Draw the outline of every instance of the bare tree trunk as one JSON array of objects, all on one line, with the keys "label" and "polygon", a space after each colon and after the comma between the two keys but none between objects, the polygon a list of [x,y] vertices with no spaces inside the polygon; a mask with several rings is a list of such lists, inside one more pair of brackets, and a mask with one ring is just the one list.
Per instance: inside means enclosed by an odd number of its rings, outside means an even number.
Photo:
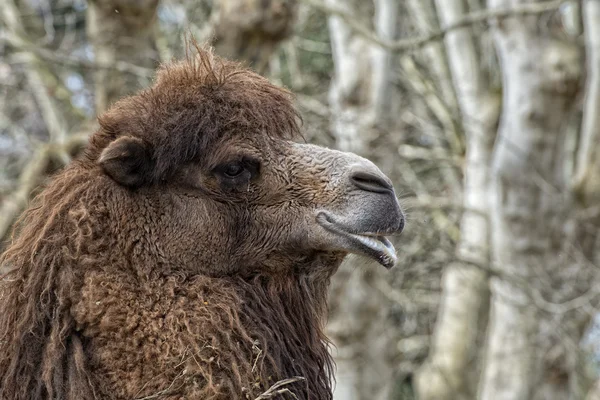
[{"label": "bare tree trunk", "polygon": [[[586,258],[593,265],[600,265],[600,210],[598,206],[600,202],[600,60],[600,2],[593,0],[584,0],[582,12],[586,45],[587,75],[583,120],[577,156],[574,183],[574,189],[576,204],[581,213],[584,217],[578,221],[576,240]],[[600,379],[590,388],[586,400],[600,400]],[[589,383],[584,376],[579,378],[583,383],[573,385],[581,392],[585,393],[588,389],[585,384]],[[598,285],[597,279],[590,281],[590,286]],[[591,214],[588,210],[592,210]]]},{"label": "bare tree trunk", "polygon": [[[159,62],[154,39],[153,28],[156,18],[156,11],[159,0],[145,0],[133,2],[124,0],[93,0],[88,3],[87,26],[87,33],[90,41],[93,45],[96,62],[102,65],[114,65],[117,61],[153,69]],[[144,78],[112,69],[99,69],[95,75],[95,93],[96,113],[100,114],[112,103],[118,99],[148,85],[150,78]]]},{"label": "bare tree trunk", "polygon": [[[576,47],[557,40],[539,28],[538,16],[499,21],[494,30],[494,37],[503,71],[504,102],[502,119],[493,159],[492,186],[492,240],[495,266],[501,275],[492,280],[492,302],[485,368],[481,389],[481,400],[528,400],[534,398],[534,389],[540,381],[542,370],[541,349],[539,345],[540,312],[532,303],[532,294],[539,282],[551,278],[567,261],[564,255],[565,223],[569,209],[569,196],[565,174],[565,151],[566,124],[579,87],[580,72],[578,51]],[[491,0],[492,7],[505,8],[528,1]]]},{"label": "bare tree trunk", "polygon": [[[335,134],[339,148],[365,154],[368,144],[377,134],[378,125],[385,125],[385,115],[391,105],[393,89],[389,79],[391,55],[389,51],[375,46],[355,32],[340,17],[332,15],[328,19],[335,69],[330,89],[329,102],[332,108],[332,129]],[[398,2],[391,0],[377,0],[375,10],[375,29],[382,38],[394,38],[398,11]],[[354,10],[366,4],[363,2],[352,2],[337,0],[328,0],[328,5],[352,15]]]},{"label": "bare tree trunk", "polygon": [[[435,41],[425,46],[423,50],[430,69],[440,93],[441,97],[448,108],[453,111],[457,110],[457,102],[455,89],[452,83],[452,79],[443,42]],[[433,0],[409,0],[407,4],[413,15],[420,33],[425,35],[440,29],[435,6]]]},{"label": "bare tree trunk", "polygon": [[[487,302],[487,275],[479,266],[488,264],[489,258],[489,222],[487,218],[489,210],[489,163],[498,115],[498,100],[490,97],[482,79],[475,43],[469,29],[465,28],[451,32],[446,37],[446,48],[466,136],[467,151],[465,170],[464,202],[465,210],[461,223],[461,240],[457,250],[459,258],[465,262],[449,265],[443,276],[443,295],[429,360],[418,374],[417,389],[421,400],[430,400],[472,398],[472,389],[468,385],[469,369],[474,366],[477,349],[475,345],[480,328],[480,315]],[[436,0],[437,8],[443,27],[452,24],[468,11],[462,0]]]},{"label": "bare tree trunk", "polygon": [[[365,272],[364,268],[352,266],[356,259],[351,259],[334,278],[330,295],[331,308],[328,329],[337,348],[334,354],[337,363],[336,386],[334,396],[335,400],[388,400],[393,384],[393,370],[392,357],[395,346],[392,331],[386,324],[387,316],[383,301],[373,282],[382,278],[383,271],[370,265]],[[363,155],[367,154],[370,142],[386,124],[394,94],[390,79],[391,55],[389,51],[376,47],[357,34],[339,16],[331,15],[328,19],[335,69],[329,99],[332,112],[332,130],[340,149],[354,151]],[[394,0],[375,0],[375,28],[381,37],[393,40],[398,19],[398,2]],[[368,12],[357,13],[357,9],[364,10],[368,3],[360,0],[328,0],[328,5],[355,15],[368,15]]]},{"label": "bare tree trunk", "polygon": [[600,163],[600,115],[600,2],[592,0],[585,0],[583,12],[586,42],[586,52],[588,63],[588,81],[586,87],[586,99],[584,111],[582,131],[575,174],[575,188],[578,193],[578,197],[585,202],[587,206],[600,202]]},{"label": "bare tree trunk", "polygon": [[297,14],[297,0],[274,0],[270,1],[252,0],[223,0],[217,6],[214,47],[218,53],[225,57],[245,62],[260,73],[265,73],[271,57],[278,45],[292,33]]}]

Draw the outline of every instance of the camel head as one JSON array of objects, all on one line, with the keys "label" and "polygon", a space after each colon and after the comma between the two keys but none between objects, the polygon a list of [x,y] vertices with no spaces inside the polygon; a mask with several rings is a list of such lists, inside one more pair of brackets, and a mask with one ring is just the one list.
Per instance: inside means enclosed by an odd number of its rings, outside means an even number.
[{"label": "camel head", "polygon": [[[388,237],[400,233],[404,226],[404,217],[391,182],[372,162],[356,155],[298,142],[299,120],[289,93],[271,84],[264,78],[231,62],[219,59],[207,52],[200,51],[199,57],[162,68],[152,88],[116,103],[100,120],[101,128],[93,138],[87,155],[99,171],[111,180],[120,202],[135,223],[133,227],[119,226],[119,232],[131,232],[130,241],[155,243],[142,251],[153,251],[175,268],[212,275],[263,272],[306,272],[338,264],[346,254],[352,253],[373,259],[388,269],[396,263],[396,252]],[[143,215],[135,215],[141,204],[145,205]]]}]

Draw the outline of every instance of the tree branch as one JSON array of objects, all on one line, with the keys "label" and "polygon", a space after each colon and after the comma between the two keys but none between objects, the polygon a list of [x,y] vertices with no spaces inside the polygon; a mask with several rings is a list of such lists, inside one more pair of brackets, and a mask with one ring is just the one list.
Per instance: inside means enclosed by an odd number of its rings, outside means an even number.
[{"label": "tree branch", "polygon": [[[48,93],[43,77],[45,70],[33,52],[25,52],[23,59],[25,66],[25,71],[33,96],[37,103],[49,134],[51,142],[59,143],[64,143],[66,136],[67,128],[65,118],[58,108],[55,102]],[[8,36],[20,37],[25,41],[26,33],[23,31],[18,11],[12,0],[4,0],[2,18],[6,25],[9,31]],[[58,156],[66,163],[69,157],[64,153]]]},{"label": "tree branch", "polygon": [[380,38],[377,34],[357,20],[351,15],[343,10],[333,7],[327,5],[320,0],[302,0],[307,4],[328,14],[337,16],[344,20],[353,30],[371,42],[393,51],[402,51],[415,50],[433,41],[442,40],[448,32],[467,27],[476,23],[485,22],[492,20],[496,20],[540,14],[556,10],[563,4],[571,0],[556,0],[537,3],[528,3],[513,7],[509,9],[490,9],[472,12],[459,20],[441,29],[420,37],[391,41]]},{"label": "tree branch", "polygon": [[72,152],[74,148],[79,147],[86,143],[88,138],[87,134],[72,135],[64,142],[60,144],[52,142],[43,145],[37,149],[31,159],[21,172],[16,190],[3,199],[0,209],[0,240],[6,237],[12,225],[18,216],[26,206],[31,193],[40,182],[42,176],[46,170],[51,159],[62,154],[68,154]]},{"label": "tree branch", "polygon": [[111,64],[107,65],[100,63],[83,59],[79,57],[73,56],[63,52],[51,50],[36,46],[21,36],[13,34],[2,35],[2,39],[6,40],[12,46],[20,50],[30,52],[43,59],[49,61],[66,66],[95,70],[112,70],[144,78],[150,78],[154,76],[155,70],[118,60]]}]

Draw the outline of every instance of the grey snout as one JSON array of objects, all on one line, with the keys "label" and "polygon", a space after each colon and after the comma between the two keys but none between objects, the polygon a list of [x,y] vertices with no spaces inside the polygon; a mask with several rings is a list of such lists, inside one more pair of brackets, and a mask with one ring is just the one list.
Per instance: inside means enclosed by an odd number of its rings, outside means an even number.
[{"label": "grey snout", "polygon": [[371,221],[378,220],[378,225],[386,227],[386,231],[399,233],[404,229],[405,223],[405,217],[399,204],[391,180],[372,163],[367,160],[355,165],[351,168],[348,178],[352,186],[361,191],[366,192],[364,200],[368,199],[371,209],[376,212],[370,214]]}]

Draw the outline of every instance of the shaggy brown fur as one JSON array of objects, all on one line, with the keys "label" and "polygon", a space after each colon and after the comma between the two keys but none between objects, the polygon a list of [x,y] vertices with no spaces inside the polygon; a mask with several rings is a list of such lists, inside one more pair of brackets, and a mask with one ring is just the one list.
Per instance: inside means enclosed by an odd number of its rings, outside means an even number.
[{"label": "shaggy brown fur", "polygon": [[[358,158],[282,140],[298,134],[297,118],[288,93],[268,83],[265,79],[200,49],[197,58],[162,68],[153,88],[119,102],[100,119],[101,129],[93,135],[84,156],[60,173],[32,204],[17,225],[13,242],[0,261],[12,269],[0,282],[0,399],[254,399],[278,380],[299,376],[306,379],[287,386],[299,399],[331,399],[332,363],[323,329],[327,283],[346,253],[328,244],[329,234],[315,224],[315,209],[346,210],[358,195],[340,184],[331,185],[341,176],[339,172]],[[387,222],[368,225],[378,231],[398,229]],[[361,195],[358,205],[371,204]]]}]

